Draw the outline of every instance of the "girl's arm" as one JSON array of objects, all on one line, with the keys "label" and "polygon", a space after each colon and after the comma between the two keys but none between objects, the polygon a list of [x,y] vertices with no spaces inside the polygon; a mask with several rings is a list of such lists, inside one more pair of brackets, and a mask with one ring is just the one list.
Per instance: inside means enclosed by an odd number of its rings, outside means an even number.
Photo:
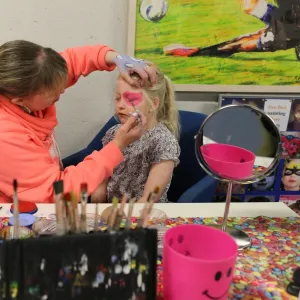
[{"label": "girl's arm", "polygon": [[111,71],[115,69],[115,65],[113,62],[114,58],[118,55],[114,50],[104,45],[97,45],[93,46],[88,46],[72,48],[66,49],[64,52],[60,53],[67,63],[68,69],[68,77],[67,88],[75,84],[81,76],[86,76],[95,71]]},{"label": "girl's arm", "polygon": [[160,198],[170,180],[171,177],[175,166],[175,162],[171,160],[166,160],[168,161],[161,161],[160,163],[154,164],[151,167],[147,181],[145,185],[143,197],[137,201],[140,202],[146,202],[150,193],[153,192],[156,187],[159,186],[160,190],[159,194],[158,195],[157,200],[158,202]]}]

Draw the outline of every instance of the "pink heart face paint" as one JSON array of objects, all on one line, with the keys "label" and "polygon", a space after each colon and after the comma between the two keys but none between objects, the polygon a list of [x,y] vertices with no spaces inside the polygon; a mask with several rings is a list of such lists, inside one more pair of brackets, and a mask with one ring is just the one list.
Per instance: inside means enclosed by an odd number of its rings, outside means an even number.
[{"label": "pink heart face paint", "polygon": [[123,97],[127,105],[131,106],[135,106],[139,105],[142,101],[143,93],[141,92],[135,92],[127,91],[123,93]]}]

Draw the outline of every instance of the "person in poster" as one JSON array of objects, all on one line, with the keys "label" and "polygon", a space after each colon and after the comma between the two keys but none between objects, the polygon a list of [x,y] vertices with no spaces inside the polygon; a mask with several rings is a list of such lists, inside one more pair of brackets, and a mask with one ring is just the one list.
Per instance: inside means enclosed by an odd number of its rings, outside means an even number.
[{"label": "person in poster", "polygon": [[284,168],[283,172],[282,181],[283,189],[286,191],[300,191],[300,159],[294,159],[289,161],[287,161]]},{"label": "person in poster", "polygon": [[199,47],[187,47],[184,45],[169,45],[164,48],[164,55],[185,56],[211,56],[228,57],[236,53],[243,52],[273,52],[279,50],[285,50],[295,48],[296,54],[296,58],[300,60],[300,0],[276,0],[278,6],[273,5],[265,0],[252,0],[246,1],[242,0],[244,12],[253,16],[259,19],[266,24],[266,28],[261,29],[256,32],[239,36],[231,40],[203,48]]},{"label": "person in poster", "polygon": [[297,100],[293,100],[292,104],[291,113],[292,120],[288,125],[287,130],[290,131],[300,131],[300,99],[295,99]]},{"label": "person in poster", "polygon": [[282,146],[282,158],[285,159],[289,158],[290,159],[296,158],[300,158],[300,131],[299,133],[291,132],[286,132],[281,134]]}]

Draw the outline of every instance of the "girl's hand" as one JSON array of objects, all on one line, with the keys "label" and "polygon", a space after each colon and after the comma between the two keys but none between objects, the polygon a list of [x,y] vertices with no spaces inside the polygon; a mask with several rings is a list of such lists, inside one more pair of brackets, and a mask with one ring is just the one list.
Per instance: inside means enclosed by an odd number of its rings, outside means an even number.
[{"label": "girl's hand", "polygon": [[[126,81],[129,85],[133,86],[140,87],[144,86],[149,80],[153,86],[156,82],[156,69],[151,62],[146,61],[139,59],[134,58],[126,55],[116,55],[113,61],[119,69],[120,75],[124,81]],[[137,73],[140,77],[142,81],[133,80],[129,75],[133,73]]]},{"label": "girl's hand", "polygon": [[94,203],[105,203],[106,201],[106,194],[107,180],[105,180],[93,193],[91,196],[91,202]]},{"label": "girl's hand", "polygon": [[140,112],[139,111],[139,116],[137,113],[133,113],[128,119],[125,124],[122,125],[117,131],[113,140],[114,143],[122,150],[127,147],[127,146],[140,138],[143,134],[145,130],[146,123],[146,119],[144,115]]}]

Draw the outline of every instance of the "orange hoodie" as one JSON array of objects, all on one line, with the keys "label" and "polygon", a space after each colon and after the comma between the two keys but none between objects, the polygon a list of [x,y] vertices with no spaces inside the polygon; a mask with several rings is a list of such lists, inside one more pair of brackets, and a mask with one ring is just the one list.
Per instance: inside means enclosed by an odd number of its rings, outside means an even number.
[{"label": "orange hoodie", "polygon": [[[38,203],[48,203],[53,202],[54,193],[53,182],[64,179],[64,192],[74,191],[78,193],[82,182],[88,182],[89,193],[93,192],[104,179],[110,176],[114,168],[123,161],[123,156],[118,147],[112,142],[100,151],[95,151],[82,162],[76,166],[71,166],[63,170],[61,168],[59,155],[54,136],[54,129],[57,124],[56,109],[53,105],[43,111],[35,112],[33,116],[26,113],[16,105],[12,104],[9,100],[0,95],[0,202],[12,202],[13,189],[12,184],[14,178],[18,180],[18,199]],[[96,70],[104,70],[111,71],[115,67],[109,67],[105,62],[105,54],[112,49],[102,45],[68,49],[61,54],[68,64],[68,88],[76,83],[81,75],[86,76]]]}]

